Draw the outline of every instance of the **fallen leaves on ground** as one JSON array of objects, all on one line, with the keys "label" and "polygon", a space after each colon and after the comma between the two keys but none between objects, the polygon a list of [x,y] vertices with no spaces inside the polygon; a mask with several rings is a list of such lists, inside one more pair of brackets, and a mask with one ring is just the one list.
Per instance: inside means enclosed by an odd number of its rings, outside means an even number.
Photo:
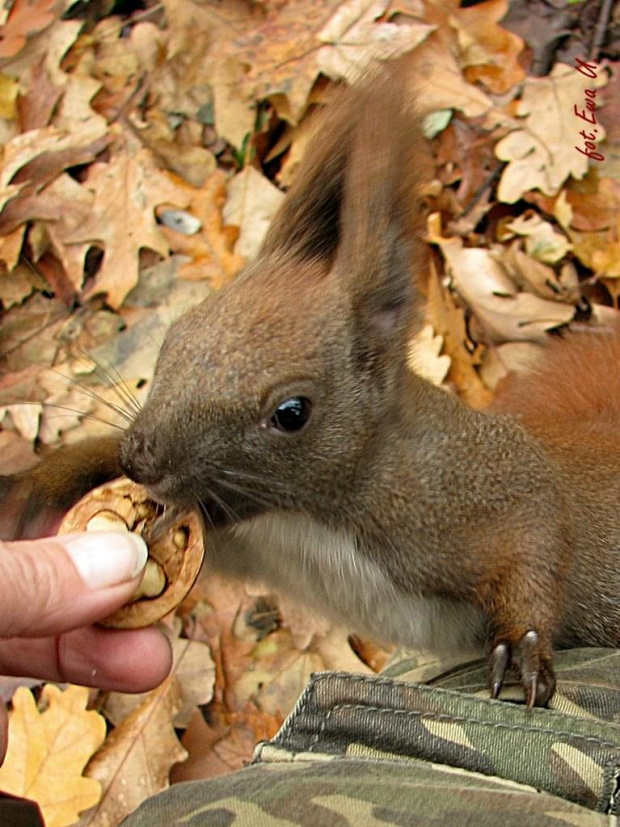
[{"label": "fallen leaves on ground", "polygon": [[104,746],[91,760],[86,771],[88,778],[102,789],[101,799],[94,810],[84,816],[81,823],[84,827],[111,827],[117,825],[145,799],[167,787],[170,769],[173,764],[184,760],[187,756],[176,735],[172,721],[181,706],[181,688],[173,673],[161,686],[149,693],[142,703],[119,724],[108,737]]},{"label": "fallen leaves on ground", "polygon": [[9,744],[6,759],[0,770],[0,790],[35,800],[41,808],[47,827],[66,827],[77,822],[79,814],[98,803],[103,792],[99,781],[82,775],[86,764],[105,739],[106,729],[104,718],[94,710],[87,710],[89,691],[84,687],[70,686],[64,691],[48,683],[43,689],[39,708],[29,688],[19,687],[12,697],[12,710],[9,721]]},{"label": "fallen leaves on ground", "polygon": [[[606,76],[602,73],[595,79],[588,78],[571,66],[557,64],[547,78],[530,78],[525,82],[522,101],[517,114],[524,117],[524,122],[499,142],[496,148],[497,156],[508,164],[502,175],[498,191],[499,200],[514,203],[527,192],[538,189],[545,195],[555,195],[571,174],[574,179],[582,179],[588,168],[588,157],[575,149],[576,144],[585,148],[579,133],[587,123],[575,116],[574,108],[585,109],[586,89],[597,90],[606,83]],[[604,138],[603,129],[599,127],[597,140]]]},{"label": "fallen leaves on ground", "polygon": [[[620,297],[617,91],[620,87],[617,63],[603,52],[594,76],[576,70],[571,57],[583,50],[577,7],[554,13],[555,32],[562,32],[561,59],[543,76],[536,76],[547,46],[539,34],[550,26],[545,5],[531,2],[528,20],[508,0],[491,0],[461,7],[456,0],[439,5],[418,0],[284,0],[275,4],[222,0],[216,4],[181,0],[124,4],[122,14],[106,4],[89,4],[82,19],[70,3],[15,1],[0,18],[0,472],[28,468],[38,453],[127,422],[147,393],[166,329],[180,314],[231,282],[254,254],[310,146],[309,139],[338,88],[382,61],[407,53],[412,88],[434,155],[424,192],[429,210],[427,238],[432,248],[427,271],[415,275],[428,301],[425,323],[411,345],[412,368],[474,407],[483,409],[505,373],[530,363],[549,331],[586,316],[605,321]],[[0,773],[0,788],[32,796],[46,809],[47,824],[115,825],[142,800],[173,781],[209,777],[243,767],[258,740],[272,738],[313,670],[379,671],[388,653],[253,587],[205,577],[167,625],[175,653],[174,675],[156,691],[133,697],[68,688],[1,682],[0,692],[13,703],[9,757]],[[595,128],[599,162],[578,151],[584,129]],[[596,124],[576,115],[588,103],[596,102]],[[55,797],[65,783],[71,791],[65,811]],[[48,726],[58,731],[54,749],[45,754]],[[56,750],[76,732],[74,749]]]}]

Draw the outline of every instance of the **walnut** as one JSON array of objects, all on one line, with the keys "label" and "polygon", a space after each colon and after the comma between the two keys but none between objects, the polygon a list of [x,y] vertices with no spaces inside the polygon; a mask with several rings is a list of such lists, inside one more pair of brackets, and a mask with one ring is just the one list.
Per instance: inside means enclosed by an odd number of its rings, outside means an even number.
[{"label": "walnut", "polygon": [[177,607],[189,592],[199,573],[204,556],[203,523],[197,512],[164,507],[151,500],[143,487],[123,477],[91,491],[66,514],[58,533],[68,533],[82,531],[129,531],[140,535],[147,543],[149,555],[142,583],[130,602],[102,621],[101,625],[116,629],[139,628],[154,624]]}]

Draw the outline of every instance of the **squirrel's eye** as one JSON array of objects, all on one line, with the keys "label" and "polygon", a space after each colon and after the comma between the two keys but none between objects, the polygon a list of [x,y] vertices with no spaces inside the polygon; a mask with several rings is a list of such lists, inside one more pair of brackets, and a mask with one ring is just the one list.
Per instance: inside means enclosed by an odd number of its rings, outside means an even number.
[{"label": "squirrel's eye", "polygon": [[311,408],[311,401],[305,397],[292,397],[280,403],[274,412],[271,418],[271,424],[280,431],[287,432],[293,432],[301,430],[306,424],[310,416]]}]

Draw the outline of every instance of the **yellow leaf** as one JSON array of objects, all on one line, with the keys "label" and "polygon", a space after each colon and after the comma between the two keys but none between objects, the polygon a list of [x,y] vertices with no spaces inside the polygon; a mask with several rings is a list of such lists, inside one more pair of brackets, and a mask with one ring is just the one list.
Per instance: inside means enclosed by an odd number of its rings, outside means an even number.
[{"label": "yellow leaf", "polygon": [[14,79],[4,74],[0,74],[0,117],[14,120],[16,116],[16,102],[19,91],[19,83]]},{"label": "yellow leaf", "polygon": [[47,685],[43,688],[42,699],[49,706],[42,712],[38,711],[32,692],[21,686],[13,697],[13,709],[9,721],[9,744],[5,762],[0,769],[0,790],[34,800],[40,805],[47,827],[64,827],[76,823],[81,812],[93,806],[101,799],[101,785],[97,781],[81,776],[87,762],[104,741],[106,729],[104,719],[96,711],[87,711],[88,689],[71,685],[64,692],[54,685]]}]

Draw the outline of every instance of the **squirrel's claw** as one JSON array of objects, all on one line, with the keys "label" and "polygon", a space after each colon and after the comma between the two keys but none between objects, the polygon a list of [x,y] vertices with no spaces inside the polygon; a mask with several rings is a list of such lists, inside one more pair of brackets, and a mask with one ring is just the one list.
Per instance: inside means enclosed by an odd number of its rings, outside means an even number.
[{"label": "squirrel's claw", "polygon": [[510,651],[507,643],[501,642],[494,647],[491,653],[489,661],[491,685],[491,697],[496,700],[500,693],[506,671],[509,665],[509,657]]},{"label": "squirrel's claw", "polygon": [[521,683],[524,688],[527,708],[546,705],[554,693],[556,683],[550,659],[541,652],[541,647],[538,633],[533,630],[528,630],[515,646],[511,645],[508,641],[502,640],[493,647],[489,660],[491,698],[498,698],[507,670],[511,665],[519,673]]}]

